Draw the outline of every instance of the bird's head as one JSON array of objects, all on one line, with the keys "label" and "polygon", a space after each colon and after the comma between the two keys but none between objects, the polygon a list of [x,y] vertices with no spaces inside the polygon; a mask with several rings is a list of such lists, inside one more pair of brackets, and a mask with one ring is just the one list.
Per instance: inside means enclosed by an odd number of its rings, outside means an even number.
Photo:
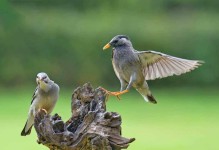
[{"label": "bird's head", "polygon": [[39,73],[38,72],[36,79],[37,84],[39,85],[43,84],[44,85],[48,84],[48,83],[50,80],[47,74],[43,72]]},{"label": "bird's head", "polygon": [[116,36],[108,43],[103,47],[103,50],[107,49],[111,47],[115,48],[125,46],[132,46],[132,44],[129,38],[127,37],[129,36],[123,35],[118,35]]},{"label": "bird's head", "polygon": [[36,79],[36,81],[39,87],[46,92],[48,92],[50,90],[51,86],[51,81],[47,74],[43,72],[39,73],[38,72]]}]

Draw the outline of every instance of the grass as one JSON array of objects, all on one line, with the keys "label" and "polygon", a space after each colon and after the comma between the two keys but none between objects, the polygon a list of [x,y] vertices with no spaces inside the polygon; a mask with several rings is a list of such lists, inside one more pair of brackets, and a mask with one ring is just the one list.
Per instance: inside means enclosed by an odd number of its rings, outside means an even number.
[{"label": "grass", "polygon": [[[204,150],[208,149],[213,150],[219,149],[218,141],[219,135],[219,123],[218,116],[219,112],[218,108],[219,102],[219,95],[217,89],[174,88],[176,89],[159,89],[153,90],[154,95],[158,101],[157,105],[146,103],[144,101],[134,90],[130,93],[123,96],[121,101],[117,101],[115,98],[111,97],[107,105],[108,111],[118,112],[122,117],[122,132],[124,137],[133,137],[137,140],[131,144],[129,148],[131,150],[147,149],[156,150],[189,150],[193,149]],[[36,150],[40,149],[43,150],[48,148],[36,143],[37,137],[35,132],[33,129],[30,136],[25,137],[21,137],[20,134],[26,120],[31,95],[33,91],[32,88],[25,88],[21,89],[9,89],[11,90],[2,89],[0,94],[1,134],[0,139],[2,143],[8,143],[4,145],[4,149],[8,150],[17,149],[29,149]],[[67,120],[70,116],[70,101],[72,90],[61,90],[60,98],[54,111],[63,117],[63,120]]]}]

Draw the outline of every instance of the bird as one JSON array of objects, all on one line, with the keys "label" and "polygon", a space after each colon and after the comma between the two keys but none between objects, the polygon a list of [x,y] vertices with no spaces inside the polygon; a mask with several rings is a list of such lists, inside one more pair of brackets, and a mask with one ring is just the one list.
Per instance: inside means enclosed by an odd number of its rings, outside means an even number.
[{"label": "bird", "polygon": [[49,76],[45,73],[43,72],[41,72],[37,74],[36,80],[37,86],[32,97],[32,99],[31,104],[29,109],[28,118],[24,127],[21,133],[21,136],[25,136],[30,134],[31,133],[31,129],[34,123],[34,118],[37,112],[42,109],[48,114],[50,114],[52,111],[56,103],[59,96],[59,86],[54,81],[50,80]]},{"label": "bird", "polygon": [[152,94],[147,83],[147,80],[153,80],[166,77],[176,75],[180,75],[189,72],[194,69],[199,67],[204,62],[199,60],[190,60],[176,57],[159,52],[154,51],[150,50],[144,51],[139,51],[134,49],[129,37],[125,35],[116,35],[112,40],[103,47],[103,51],[111,47],[112,47],[112,63],[114,71],[120,82],[121,86],[120,91],[116,92],[111,92],[107,90],[105,91],[111,95],[118,96],[126,93],[133,87],[140,93],[146,102],[150,102],[156,104],[157,101]]}]

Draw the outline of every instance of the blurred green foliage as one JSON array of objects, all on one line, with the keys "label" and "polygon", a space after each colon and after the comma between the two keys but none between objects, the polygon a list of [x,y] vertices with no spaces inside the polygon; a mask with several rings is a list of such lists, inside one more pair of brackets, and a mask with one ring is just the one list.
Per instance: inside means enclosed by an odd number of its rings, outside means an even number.
[{"label": "blurred green foliage", "polygon": [[153,49],[161,52],[180,57],[191,59],[200,59],[206,62],[202,67],[188,74],[178,77],[173,77],[157,81],[153,81],[155,85],[163,85],[184,86],[188,85],[205,86],[216,85],[219,81],[218,57],[219,37],[219,1],[214,0],[210,1],[202,0],[186,0],[182,1],[178,0],[134,0],[118,0],[104,1],[98,0],[94,1],[84,0],[33,0],[29,1],[23,0],[1,0],[0,9],[0,82],[1,86],[11,86],[28,84],[33,83],[36,74],[41,71],[47,72],[51,78],[61,84],[68,86],[75,84],[80,84],[89,81],[96,85],[120,86],[114,74],[111,63],[111,51],[103,52],[102,47],[114,36],[118,34],[127,34],[132,40],[133,44],[136,49],[143,50]]}]

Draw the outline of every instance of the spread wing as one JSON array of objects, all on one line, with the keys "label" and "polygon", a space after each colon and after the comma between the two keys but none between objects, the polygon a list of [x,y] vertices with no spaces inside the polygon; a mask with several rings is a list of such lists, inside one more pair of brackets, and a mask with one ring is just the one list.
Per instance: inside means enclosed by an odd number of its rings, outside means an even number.
[{"label": "spread wing", "polygon": [[139,57],[142,64],[143,70],[143,74],[146,80],[153,80],[158,78],[162,78],[175,75],[180,75],[184,73],[189,72],[192,70],[193,70],[199,66],[203,63],[202,61],[194,60],[190,60],[179,58],[161,53],[160,52],[150,51],[135,51],[135,52]]},{"label": "spread wing", "polygon": [[31,105],[37,96],[38,92],[38,86],[37,86],[33,94],[31,103]]}]

